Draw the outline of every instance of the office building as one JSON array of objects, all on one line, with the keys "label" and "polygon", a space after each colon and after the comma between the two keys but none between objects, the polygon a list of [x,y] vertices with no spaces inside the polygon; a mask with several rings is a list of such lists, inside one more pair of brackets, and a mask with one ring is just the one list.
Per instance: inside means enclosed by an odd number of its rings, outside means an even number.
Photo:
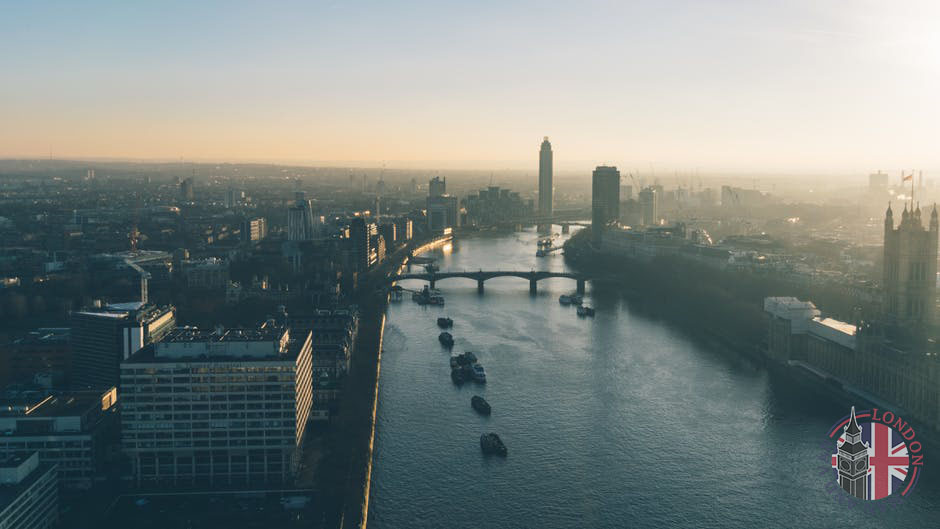
[{"label": "office building", "polygon": [[180,190],[181,198],[183,202],[194,202],[194,182],[192,177],[188,177],[180,182]]},{"label": "office building", "polygon": [[435,176],[429,181],[428,194],[429,197],[438,197],[442,196],[446,194],[446,178],[442,178]]},{"label": "office building", "polygon": [[293,206],[288,209],[288,240],[297,241],[311,240],[317,237],[318,224],[313,211],[313,204],[311,200],[307,199],[298,199]]},{"label": "office building", "polygon": [[72,349],[70,339],[70,328],[41,328],[4,345],[0,345],[0,370],[2,370],[4,381],[23,382],[31,380],[37,382],[37,377],[49,382],[48,387],[67,383],[70,375],[72,360]]},{"label": "office building", "polygon": [[647,187],[638,193],[638,198],[641,211],[642,225],[647,226],[654,226],[660,224],[659,213],[659,195],[656,190],[651,187]]},{"label": "office building", "polygon": [[880,171],[869,175],[869,189],[872,191],[886,191],[888,187],[889,182],[889,178],[888,174]]},{"label": "office building", "polygon": [[267,223],[265,217],[255,217],[257,218],[246,219],[243,224],[242,231],[242,237],[244,241],[253,242],[260,241],[267,237]]},{"label": "office building", "polygon": [[180,328],[133,355],[121,365],[121,378],[124,389],[121,411],[123,452],[130,459],[134,483],[139,486],[218,486],[256,489],[267,485],[291,483],[300,468],[301,449],[312,402],[311,365],[311,333],[295,333],[293,340],[287,327],[268,323],[256,329],[238,329],[207,331],[191,328]]},{"label": "office building", "polygon": [[337,409],[344,380],[349,368],[351,355],[358,335],[359,318],[355,311],[344,309],[327,310],[321,309],[309,314],[291,314],[289,318],[291,332],[312,333],[312,364],[313,404],[310,417],[312,421],[327,420]]},{"label": "office building", "polygon": [[553,213],[553,152],[547,135],[541,144],[539,155],[539,171],[538,194],[538,215],[541,217],[551,217]]},{"label": "office building", "polygon": [[619,192],[620,188],[620,174],[616,167],[608,166],[598,166],[594,171],[592,177],[592,238],[596,246],[600,245],[604,232],[610,224],[619,222],[620,212]]},{"label": "office building", "polygon": [[0,529],[48,529],[56,526],[58,522],[58,486],[55,466],[41,463],[36,452],[6,457],[0,463]]},{"label": "office building", "polygon": [[364,272],[368,271],[370,264],[370,243],[371,239],[369,227],[364,219],[360,217],[355,217],[350,224],[350,241],[352,246],[351,253],[355,269],[360,272]]},{"label": "office building", "polygon": [[120,385],[119,368],[120,362],[149,343],[158,340],[175,326],[175,311],[173,307],[159,307],[136,302],[109,305],[105,308],[74,312],[71,315],[72,328],[71,335],[73,353],[72,386],[78,389],[104,389]]},{"label": "office building", "polygon": [[427,216],[428,230],[432,233],[438,233],[442,232],[447,228],[452,228],[458,226],[458,202],[457,197],[446,194],[446,178],[434,177],[429,181],[429,194],[427,200],[427,207],[426,212]]},{"label": "office building", "polygon": [[108,458],[118,440],[117,389],[113,387],[103,391],[81,391],[58,393],[28,391],[12,393],[8,392],[0,396],[0,431],[5,432],[0,438],[0,456],[7,456],[28,449],[37,451],[41,463],[58,465],[58,481],[66,489],[88,489],[97,481],[103,480],[112,462]]}]

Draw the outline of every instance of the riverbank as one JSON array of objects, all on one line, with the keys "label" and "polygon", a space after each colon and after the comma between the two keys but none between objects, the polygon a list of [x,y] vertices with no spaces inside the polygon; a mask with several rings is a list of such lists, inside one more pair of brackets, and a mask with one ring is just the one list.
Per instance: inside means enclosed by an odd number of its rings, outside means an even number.
[{"label": "riverbank", "polygon": [[386,288],[388,278],[406,264],[410,257],[448,243],[453,237],[445,236],[410,244],[393,253],[380,265],[371,271],[360,280],[353,302],[358,305],[360,313],[359,335],[350,360],[350,368],[346,378],[338,414],[331,424],[324,443],[324,454],[315,472],[314,487],[319,493],[321,512],[319,528],[364,528],[367,524],[378,395],[386,310],[389,303]]}]

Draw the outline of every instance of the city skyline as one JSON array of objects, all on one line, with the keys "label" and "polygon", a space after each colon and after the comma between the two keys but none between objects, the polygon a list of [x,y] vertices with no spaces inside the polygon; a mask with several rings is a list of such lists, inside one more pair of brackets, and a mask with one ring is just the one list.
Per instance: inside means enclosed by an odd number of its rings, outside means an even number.
[{"label": "city skyline", "polygon": [[531,144],[547,134],[557,147],[556,171],[587,170],[599,163],[628,167],[700,168],[705,171],[816,172],[864,171],[893,167],[940,168],[932,141],[940,130],[940,108],[930,102],[940,85],[940,49],[930,34],[940,10],[926,2],[887,7],[862,2],[849,10],[834,3],[763,5],[729,1],[705,4],[675,1],[655,6],[620,6],[601,2],[578,6],[510,5],[441,6],[421,3],[261,7],[246,3],[161,6],[20,4],[9,8],[0,26],[10,49],[25,50],[0,59],[18,81],[1,87],[10,126],[0,128],[0,157],[297,162],[309,164],[415,168],[498,168],[535,170]]}]

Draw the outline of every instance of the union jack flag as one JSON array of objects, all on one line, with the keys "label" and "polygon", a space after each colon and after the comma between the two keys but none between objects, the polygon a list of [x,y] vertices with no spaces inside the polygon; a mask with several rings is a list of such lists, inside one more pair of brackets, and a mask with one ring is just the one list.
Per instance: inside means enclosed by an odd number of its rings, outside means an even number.
[{"label": "union jack flag", "polygon": [[[910,463],[907,446],[900,434],[885,424],[875,422],[860,425],[862,432],[862,442],[868,444],[869,467],[868,468],[867,485],[869,489],[869,499],[876,500],[887,497],[900,488],[907,477]],[[836,470],[837,456],[832,455],[832,468]],[[841,435],[838,441],[839,446],[843,443],[844,439]]]}]

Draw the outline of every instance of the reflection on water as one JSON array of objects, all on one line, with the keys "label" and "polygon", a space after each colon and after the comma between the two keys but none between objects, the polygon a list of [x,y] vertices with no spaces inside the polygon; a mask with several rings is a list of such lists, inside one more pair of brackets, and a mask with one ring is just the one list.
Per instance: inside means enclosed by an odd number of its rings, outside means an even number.
[{"label": "reflection on water", "polygon": [[[475,280],[449,279],[436,283],[446,298],[446,307],[423,307],[406,300],[389,308],[380,384],[380,396],[369,528],[440,527],[831,527],[850,522],[864,528],[876,520],[836,502],[824,489],[828,475],[820,472],[820,443],[833,421],[847,412],[817,396],[798,390],[746,361],[705,348],[665,322],[653,320],[633,308],[615,291],[589,288],[584,302],[598,309],[595,318],[577,317],[574,307],[559,305],[558,296],[575,290],[570,279],[543,279],[532,297],[526,280],[506,277],[487,280],[484,295],[478,295]],[[441,270],[566,270],[562,254],[535,258],[537,234],[530,231],[499,236],[483,235],[456,240],[450,250],[435,250]],[[473,351],[486,368],[488,384],[455,386],[449,378],[449,354],[438,342],[437,316],[454,318],[455,352]],[[939,504],[936,482],[921,481],[915,495],[890,516],[894,526],[929,526]],[[497,431],[510,449],[506,459],[481,456],[479,434]],[[480,416],[470,408],[470,397],[482,394],[494,408],[491,417]],[[401,286],[418,290],[421,281],[408,281]]]}]

